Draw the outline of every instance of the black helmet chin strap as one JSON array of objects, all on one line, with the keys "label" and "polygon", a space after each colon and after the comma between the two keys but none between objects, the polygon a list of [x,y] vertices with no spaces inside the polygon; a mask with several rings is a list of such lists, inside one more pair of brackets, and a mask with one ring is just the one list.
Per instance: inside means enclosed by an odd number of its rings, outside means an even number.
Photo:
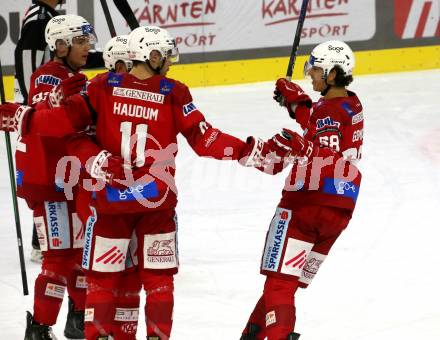
[{"label": "black helmet chin strap", "polygon": [[149,60],[146,60],[146,62],[149,67],[154,73],[159,74],[160,74],[161,70],[162,70],[165,63],[165,58],[163,58],[162,63],[159,67],[155,68],[153,68]]},{"label": "black helmet chin strap", "polygon": [[328,74],[327,72],[323,78],[324,82],[325,80],[326,87],[320,94],[323,96],[325,96],[328,92],[330,89],[332,85],[328,84],[327,80],[328,76]]},{"label": "black helmet chin strap", "polygon": [[331,85],[327,83],[327,77],[323,80],[325,80],[326,88],[320,93],[323,97],[324,96],[327,94],[331,87]]}]

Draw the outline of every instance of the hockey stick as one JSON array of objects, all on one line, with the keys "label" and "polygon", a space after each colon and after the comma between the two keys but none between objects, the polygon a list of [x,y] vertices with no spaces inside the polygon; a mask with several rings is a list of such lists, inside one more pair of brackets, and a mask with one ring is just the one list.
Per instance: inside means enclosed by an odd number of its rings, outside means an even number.
[{"label": "hockey stick", "polygon": [[295,36],[290,55],[290,58],[286,73],[286,79],[290,81],[291,81],[296,60],[297,52],[301,37],[301,34],[306,15],[306,12],[309,0],[303,0],[301,8],[296,31]]},{"label": "hockey stick", "polygon": [[[17,239],[22,279],[23,293],[25,296],[29,294],[27,281],[27,277],[24,258],[22,237],[20,219],[17,199],[16,192],[15,179],[14,164],[13,166],[12,151],[9,131],[5,131],[5,136],[9,169],[10,182],[12,197],[14,211]],[[5,97],[1,59],[0,61],[0,92],[1,104],[5,103]]]},{"label": "hockey stick", "polygon": [[115,37],[116,35],[116,33],[112,18],[111,17],[107,3],[107,1],[105,0],[100,0],[101,4],[104,14],[106,20],[110,33],[111,37]]},{"label": "hockey stick", "polygon": [[139,26],[138,20],[136,18],[132,10],[127,1],[128,0],[114,0],[114,4],[115,4],[119,11],[126,21],[129,26],[131,30],[133,30]]}]

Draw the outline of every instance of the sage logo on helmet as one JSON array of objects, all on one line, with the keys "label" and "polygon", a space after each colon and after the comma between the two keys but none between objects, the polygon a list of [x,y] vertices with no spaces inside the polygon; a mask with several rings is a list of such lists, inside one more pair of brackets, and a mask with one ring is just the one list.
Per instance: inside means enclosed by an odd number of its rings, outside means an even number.
[{"label": "sage logo on helmet", "polygon": [[109,40],[105,46],[103,53],[103,58],[105,63],[105,67],[109,70],[115,70],[116,64],[119,60],[125,63],[127,70],[131,70],[132,66],[132,62],[129,57],[128,42],[128,35],[119,35]]},{"label": "sage logo on helmet", "polygon": [[323,78],[326,78],[332,69],[337,65],[341,68],[345,76],[352,75],[352,72],[355,65],[355,60],[353,52],[347,44],[341,41],[328,41],[318,45],[314,48],[304,66],[304,75],[307,76],[309,71],[313,66],[318,67],[323,69]]},{"label": "sage logo on helmet", "polygon": [[70,47],[74,38],[84,36],[88,38],[90,44],[96,43],[97,39],[93,26],[85,19],[83,17],[75,15],[60,15],[52,18],[47,24],[45,30],[45,39],[51,51],[55,51],[56,47],[56,42],[60,40],[65,42]]},{"label": "sage logo on helmet", "polygon": [[168,58],[171,62],[176,63],[179,61],[179,52],[175,40],[168,32],[168,31],[157,26],[143,26],[137,28],[130,33],[129,38],[129,56],[131,60],[133,60],[145,62],[149,60],[151,51],[157,51],[161,54],[162,58]]}]

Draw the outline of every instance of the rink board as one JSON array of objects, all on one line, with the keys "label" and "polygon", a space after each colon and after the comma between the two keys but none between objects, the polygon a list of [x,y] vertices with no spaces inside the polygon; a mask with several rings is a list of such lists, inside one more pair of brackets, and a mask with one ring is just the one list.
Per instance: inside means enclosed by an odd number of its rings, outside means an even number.
[{"label": "rink board", "polygon": [[[278,58],[264,58],[258,59],[200,63],[176,65],[172,67],[168,77],[177,79],[185,83],[190,87],[198,87],[220,85],[226,85],[274,80],[285,75],[289,57],[280,57]],[[393,49],[355,52],[356,64],[354,75],[371,74],[420,70],[440,68],[440,45],[432,46],[417,47]],[[296,65],[293,76],[294,80],[302,78],[303,65],[307,57],[299,56],[296,61]],[[5,76],[4,80],[7,100],[13,100],[13,76]],[[96,70],[94,71],[83,72],[90,78],[104,70]]]}]

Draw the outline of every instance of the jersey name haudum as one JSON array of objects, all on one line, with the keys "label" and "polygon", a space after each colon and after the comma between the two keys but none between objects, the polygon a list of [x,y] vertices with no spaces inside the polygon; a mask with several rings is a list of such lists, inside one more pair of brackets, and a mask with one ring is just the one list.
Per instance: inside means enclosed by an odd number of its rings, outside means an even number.
[{"label": "jersey name haudum", "polygon": [[152,120],[157,121],[158,117],[158,109],[155,109],[139,105],[130,104],[117,102],[114,102],[113,109],[113,114],[117,115],[121,115],[130,117],[143,118],[147,120]]},{"label": "jersey name haudum", "polygon": [[165,96],[162,94],[151,92],[140,90],[128,88],[114,87],[113,90],[113,96],[123,97],[142,100],[145,101],[152,102],[160,104],[163,104]]}]

